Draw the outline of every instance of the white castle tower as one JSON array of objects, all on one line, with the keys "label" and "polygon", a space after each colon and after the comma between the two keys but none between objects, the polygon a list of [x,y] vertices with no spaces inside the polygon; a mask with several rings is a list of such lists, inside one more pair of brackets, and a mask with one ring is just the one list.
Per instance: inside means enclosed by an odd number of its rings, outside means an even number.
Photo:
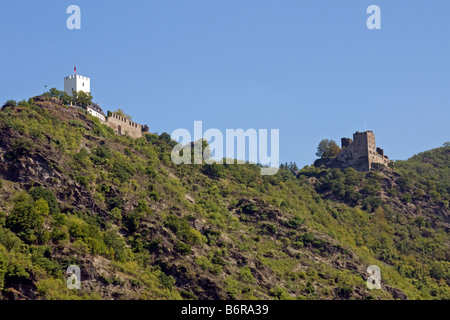
[{"label": "white castle tower", "polygon": [[[64,78],[64,91],[70,96],[72,96],[72,92],[75,91],[83,91],[87,93],[91,92],[90,91],[90,78],[83,76],[75,74]],[[76,67],[75,69],[74,68],[76,74]]]}]

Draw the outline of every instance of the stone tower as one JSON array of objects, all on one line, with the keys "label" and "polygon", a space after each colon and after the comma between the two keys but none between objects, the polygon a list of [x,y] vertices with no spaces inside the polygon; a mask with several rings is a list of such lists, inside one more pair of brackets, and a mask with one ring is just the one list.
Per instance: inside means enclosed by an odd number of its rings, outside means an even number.
[{"label": "stone tower", "polygon": [[78,75],[75,74],[64,78],[64,91],[70,96],[72,96],[72,92],[75,91],[83,91],[87,93],[91,92],[90,91],[90,78],[84,76]]}]

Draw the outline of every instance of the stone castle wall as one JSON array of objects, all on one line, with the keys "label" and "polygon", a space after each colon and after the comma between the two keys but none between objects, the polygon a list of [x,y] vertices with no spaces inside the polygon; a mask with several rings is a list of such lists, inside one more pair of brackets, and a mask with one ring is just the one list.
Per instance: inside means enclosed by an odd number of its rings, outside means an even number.
[{"label": "stone castle wall", "polygon": [[134,138],[139,138],[143,136],[143,126],[139,124],[129,120],[115,113],[111,113],[106,119],[104,123],[113,129],[116,134],[123,135],[128,135]]}]

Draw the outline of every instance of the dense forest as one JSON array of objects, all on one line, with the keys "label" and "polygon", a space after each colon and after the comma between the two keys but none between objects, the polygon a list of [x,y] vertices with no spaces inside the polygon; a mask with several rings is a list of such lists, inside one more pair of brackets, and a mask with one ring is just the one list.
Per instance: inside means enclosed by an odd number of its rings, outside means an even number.
[{"label": "dense forest", "polygon": [[[167,133],[146,135],[138,139],[118,135],[82,109],[66,106],[58,99],[41,96],[17,103],[7,103],[0,112],[0,299],[450,299],[450,170],[450,145],[421,153],[405,161],[396,161],[393,168],[381,167],[366,173],[349,168],[343,170],[309,166],[300,169],[294,164],[283,164],[275,176],[260,176],[260,166],[253,164],[173,165],[170,154],[175,143]],[[66,284],[66,270],[72,264],[81,268],[81,289],[69,290]],[[369,291],[366,284],[370,264],[381,269],[382,289]]]}]

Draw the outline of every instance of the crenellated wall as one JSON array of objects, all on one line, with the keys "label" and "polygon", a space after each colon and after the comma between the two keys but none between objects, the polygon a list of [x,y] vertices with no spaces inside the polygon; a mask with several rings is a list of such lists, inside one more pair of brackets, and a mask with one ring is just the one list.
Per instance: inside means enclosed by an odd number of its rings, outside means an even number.
[{"label": "crenellated wall", "polygon": [[138,138],[143,136],[143,129],[142,131],[143,126],[139,124],[129,120],[117,114],[108,112],[108,116],[104,123],[113,129],[116,134],[123,135],[128,135],[134,138]]}]

